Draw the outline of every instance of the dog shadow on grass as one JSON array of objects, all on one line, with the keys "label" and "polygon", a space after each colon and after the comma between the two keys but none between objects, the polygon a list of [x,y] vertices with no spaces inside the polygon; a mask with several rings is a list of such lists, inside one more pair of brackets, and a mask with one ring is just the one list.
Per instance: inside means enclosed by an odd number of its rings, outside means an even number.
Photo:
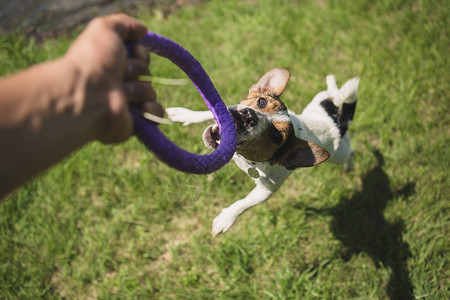
[{"label": "dog shadow on grass", "polygon": [[337,205],[329,209],[321,210],[332,217],[330,229],[334,236],[343,243],[342,259],[349,260],[352,256],[363,252],[368,254],[372,259],[377,267],[382,266],[391,268],[391,273],[386,292],[390,299],[413,299],[413,289],[407,267],[407,260],[411,255],[408,244],[403,240],[404,222],[400,219],[393,222],[387,221],[382,212],[389,202],[398,197],[402,196],[407,197],[414,193],[415,183],[409,183],[397,190],[392,189],[387,175],[383,169],[384,160],[382,154],[376,149],[374,153],[377,159],[377,165],[362,176],[362,190],[356,192],[349,197],[343,197]]}]

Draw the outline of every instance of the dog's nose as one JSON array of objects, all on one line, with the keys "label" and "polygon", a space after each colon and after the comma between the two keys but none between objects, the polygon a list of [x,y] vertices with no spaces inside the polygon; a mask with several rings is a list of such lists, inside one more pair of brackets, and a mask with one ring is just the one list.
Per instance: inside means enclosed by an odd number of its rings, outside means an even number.
[{"label": "dog's nose", "polygon": [[245,130],[255,126],[258,124],[258,117],[256,113],[253,109],[236,105],[236,106],[227,107],[230,113],[234,119],[238,130]]},{"label": "dog's nose", "polygon": [[244,126],[250,126],[252,127],[258,124],[258,120],[257,116],[254,110],[250,108],[245,108],[241,110],[238,110],[237,112],[241,118],[244,124]]}]

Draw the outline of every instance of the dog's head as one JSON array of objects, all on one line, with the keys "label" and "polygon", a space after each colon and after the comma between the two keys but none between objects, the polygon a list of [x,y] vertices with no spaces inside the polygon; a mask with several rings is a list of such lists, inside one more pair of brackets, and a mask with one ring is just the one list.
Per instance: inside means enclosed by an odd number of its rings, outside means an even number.
[{"label": "dog's head", "polygon": [[[285,166],[289,171],[296,168],[316,165],[326,160],[329,156],[328,152],[316,144],[302,140],[296,137],[293,125],[286,107],[280,99],[290,77],[288,70],[281,68],[275,68],[266,73],[259,81],[250,88],[247,99],[242,101],[239,105],[229,107],[229,111],[235,120],[238,138],[236,152],[251,161],[260,162],[267,161]],[[219,129],[217,125],[208,126],[203,135],[204,144],[211,148],[216,148],[220,142]]]}]

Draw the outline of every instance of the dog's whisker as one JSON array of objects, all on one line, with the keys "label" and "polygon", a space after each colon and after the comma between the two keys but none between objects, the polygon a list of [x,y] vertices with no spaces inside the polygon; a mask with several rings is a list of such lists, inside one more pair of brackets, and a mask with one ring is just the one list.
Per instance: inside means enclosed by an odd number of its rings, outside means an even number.
[{"label": "dog's whisker", "polygon": [[230,106],[233,105],[232,101],[229,95],[227,95],[229,94],[225,92],[225,100],[224,102],[228,105],[226,106]]}]

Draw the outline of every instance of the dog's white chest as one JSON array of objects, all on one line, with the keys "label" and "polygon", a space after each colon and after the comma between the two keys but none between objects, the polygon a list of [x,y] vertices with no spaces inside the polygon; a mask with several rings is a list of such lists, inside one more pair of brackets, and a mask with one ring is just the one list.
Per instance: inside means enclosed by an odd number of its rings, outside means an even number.
[{"label": "dog's white chest", "polygon": [[[254,180],[257,185],[260,184],[271,190],[275,190],[278,189],[290,174],[291,172],[284,167],[279,165],[272,164],[268,162],[251,162],[246,159],[239,154],[235,154],[233,158],[234,161],[238,167],[249,175]],[[252,173],[256,175],[258,176],[252,176]]]}]

